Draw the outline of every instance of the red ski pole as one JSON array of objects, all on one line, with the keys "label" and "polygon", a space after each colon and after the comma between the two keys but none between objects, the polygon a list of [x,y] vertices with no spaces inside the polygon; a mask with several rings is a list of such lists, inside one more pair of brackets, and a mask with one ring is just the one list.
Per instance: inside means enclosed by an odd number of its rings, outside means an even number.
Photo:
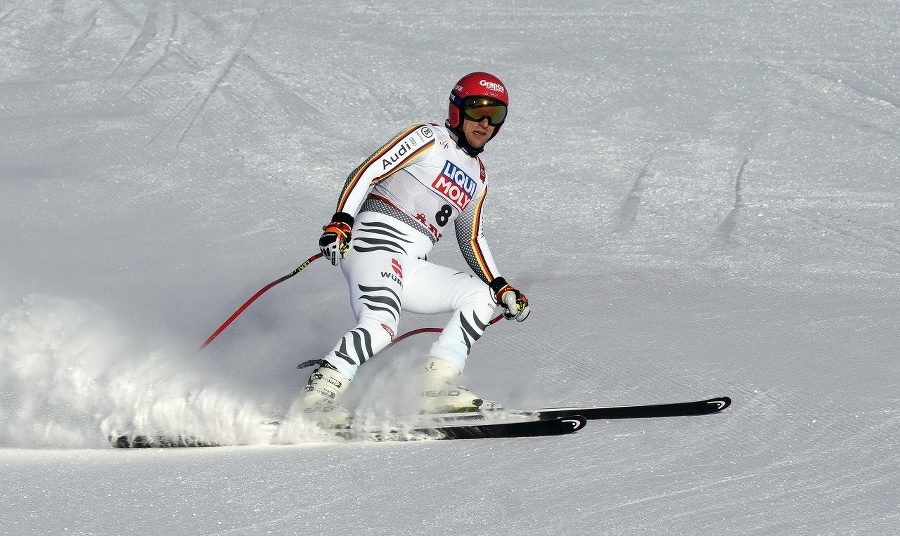
[{"label": "red ski pole", "polygon": [[[415,329],[398,336],[383,349],[385,350],[405,339],[411,336],[423,333],[431,332],[438,333],[442,332],[443,328],[435,327],[427,327],[423,328]],[[503,318],[503,314],[501,314],[490,320],[488,326],[495,324]]]},{"label": "red ski pole", "polygon": [[199,348],[198,351],[203,349],[208,345],[234,320],[251,304],[260,296],[274,286],[294,276],[305,268],[314,261],[323,256],[323,253],[317,253],[305,261],[290,273],[273,281],[262,288],[233,313]]},{"label": "red ski pole", "polygon": [[[397,337],[381,350],[382,352],[403,340],[414,335],[431,332],[438,333],[442,332],[444,328],[436,327],[426,327],[412,330]],[[299,364],[296,368],[301,369],[322,364],[323,360],[319,359],[320,360],[310,360]],[[501,320],[504,316],[502,313],[489,321],[488,326],[495,324]]]}]

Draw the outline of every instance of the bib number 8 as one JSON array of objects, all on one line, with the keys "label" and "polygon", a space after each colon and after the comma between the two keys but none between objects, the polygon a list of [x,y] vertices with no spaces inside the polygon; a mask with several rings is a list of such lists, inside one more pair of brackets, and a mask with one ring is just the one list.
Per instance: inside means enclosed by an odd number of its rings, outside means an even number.
[{"label": "bib number 8", "polygon": [[435,219],[436,223],[442,227],[446,225],[449,221],[452,214],[452,207],[449,205],[444,205],[435,215]]}]

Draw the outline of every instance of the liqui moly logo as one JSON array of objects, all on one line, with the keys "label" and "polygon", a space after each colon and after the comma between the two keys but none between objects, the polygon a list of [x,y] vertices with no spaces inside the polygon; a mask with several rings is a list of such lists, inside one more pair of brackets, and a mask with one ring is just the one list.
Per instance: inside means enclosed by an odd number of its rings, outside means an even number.
[{"label": "liqui moly logo", "polygon": [[456,206],[461,211],[465,210],[475,194],[477,187],[476,181],[470,177],[463,171],[450,161],[446,161],[443,169],[440,175],[433,181],[432,188],[439,192]]}]

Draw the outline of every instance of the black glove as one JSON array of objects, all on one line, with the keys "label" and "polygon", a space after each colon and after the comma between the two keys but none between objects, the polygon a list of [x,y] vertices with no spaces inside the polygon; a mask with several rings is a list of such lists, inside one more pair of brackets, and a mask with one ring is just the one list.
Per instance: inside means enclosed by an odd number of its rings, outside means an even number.
[{"label": "black glove", "polygon": [[503,277],[497,277],[490,283],[490,287],[494,294],[495,302],[504,308],[504,317],[507,319],[514,319],[521,322],[527,318],[530,312],[527,297],[507,283]]},{"label": "black glove", "polygon": [[330,260],[333,265],[338,265],[339,259],[343,259],[349,251],[351,236],[351,231],[354,220],[354,218],[348,214],[343,212],[334,213],[331,223],[323,227],[323,233],[319,240],[319,247],[324,257]]}]

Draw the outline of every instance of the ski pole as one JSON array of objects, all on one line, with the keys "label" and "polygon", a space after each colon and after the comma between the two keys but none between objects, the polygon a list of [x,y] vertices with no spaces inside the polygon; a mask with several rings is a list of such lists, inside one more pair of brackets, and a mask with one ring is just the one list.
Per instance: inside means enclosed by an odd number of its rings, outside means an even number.
[{"label": "ski pole", "polygon": [[[426,327],[412,330],[397,337],[379,352],[384,351],[403,340],[414,335],[431,332],[435,333],[439,333],[443,331],[443,328],[437,327]],[[322,364],[325,360],[319,359],[302,362],[296,368],[301,369]],[[504,316],[500,314],[489,321],[488,326],[495,324],[501,320]]]},{"label": "ski pole", "polygon": [[[409,337],[417,334],[430,332],[439,333],[443,331],[443,328],[435,327],[427,327],[412,330],[397,337],[387,345],[384,349],[385,350],[405,339]],[[503,318],[502,313],[489,321],[488,326],[495,324]]]},{"label": "ski pole", "polygon": [[268,284],[261,289],[249,299],[230,316],[199,348],[198,351],[203,349],[211,342],[251,304],[260,296],[274,286],[294,276],[305,268],[314,261],[323,256],[323,253],[316,253],[291,272],[284,276]]}]

